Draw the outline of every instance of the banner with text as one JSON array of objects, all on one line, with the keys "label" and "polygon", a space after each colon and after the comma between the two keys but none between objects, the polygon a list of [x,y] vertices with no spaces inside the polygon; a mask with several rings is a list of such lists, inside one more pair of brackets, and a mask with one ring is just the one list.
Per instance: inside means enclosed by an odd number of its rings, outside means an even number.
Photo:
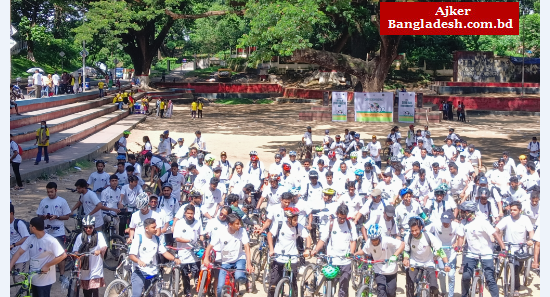
[{"label": "banner with text", "polygon": [[347,92],[332,92],[332,121],[339,122],[347,122]]},{"label": "banner with text", "polygon": [[398,111],[398,122],[405,123],[414,123],[415,107],[415,92],[399,92]]},{"label": "banner with text", "polygon": [[389,92],[375,93],[369,93],[358,92],[354,93],[355,121],[358,122],[393,122],[393,93]]}]

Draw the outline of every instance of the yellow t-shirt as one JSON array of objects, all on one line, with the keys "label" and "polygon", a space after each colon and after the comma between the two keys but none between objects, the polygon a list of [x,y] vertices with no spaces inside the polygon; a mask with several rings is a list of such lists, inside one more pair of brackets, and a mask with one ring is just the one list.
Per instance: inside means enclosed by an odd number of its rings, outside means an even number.
[{"label": "yellow t-shirt", "polygon": [[118,98],[117,101],[119,102],[123,102],[123,95],[119,94],[118,96],[117,94]]},{"label": "yellow t-shirt", "polygon": [[[49,146],[49,139],[44,142],[46,143],[40,143],[40,138],[38,138],[38,142],[37,145],[40,146]],[[39,128],[36,132],[36,136],[39,137],[41,132],[42,128]],[[47,127],[45,130],[45,134],[48,138],[50,135],[49,130]]]},{"label": "yellow t-shirt", "polygon": [[203,108],[203,104],[204,103],[200,102],[198,104],[198,110],[202,110]]},{"label": "yellow t-shirt", "polygon": [[104,85],[104,84],[101,80],[98,84],[98,88],[101,89],[103,89]]},{"label": "yellow t-shirt", "polygon": [[164,109],[165,107],[165,102],[163,101],[161,101],[160,105],[160,109]]},{"label": "yellow t-shirt", "polygon": [[192,102],[191,107],[192,111],[196,111],[197,109],[197,103],[196,102]]}]

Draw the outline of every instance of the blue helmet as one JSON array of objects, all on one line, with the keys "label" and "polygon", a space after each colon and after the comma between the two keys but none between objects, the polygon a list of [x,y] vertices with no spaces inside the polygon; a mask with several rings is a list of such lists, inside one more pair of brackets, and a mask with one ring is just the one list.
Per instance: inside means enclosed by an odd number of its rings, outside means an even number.
[{"label": "blue helmet", "polygon": [[360,169],[356,169],[354,173],[356,174],[354,175],[363,176],[364,174],[364,170]]},{"label": "blue helmet", "polygon": [[374,225],[370,225],[367,231],[367,237],[371,239],[377,239],[381,237],[382,231],[379,225],[377,224],[372,224]]},{"label": "blue helmet", "polygon": [[408,193],[412,193],[411,194],[413,193],[412,190],[406,187],[406,188],[401,189],[399,193],[399,197],[400,195],[401,197]]}]

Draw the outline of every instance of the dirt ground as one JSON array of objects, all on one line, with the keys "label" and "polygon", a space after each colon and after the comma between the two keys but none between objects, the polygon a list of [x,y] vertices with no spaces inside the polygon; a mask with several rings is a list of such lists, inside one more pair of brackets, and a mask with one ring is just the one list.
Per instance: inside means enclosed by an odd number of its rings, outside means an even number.
[{"label": "dirt ground", "polygon": [[[394,124],[337,123],[329,122],[304,122],[298,120],[298,111],[311,108],[312,104],[229,105],[211,104],[204,107],[204,119],[191,120],[188,105],[175,106],[173,118],[162,119],[152,116],[135,128],[128,139],[129,149],[136,152],[141,148],[134,142],[141,142],[143,136],[148,135],[156,146],[159,134],[168,129],[171,137],[175,139],[183,137],[186,145],[190,145],[194,138],[194,131],[200,130],[207,144],[207,149],[217,157],[221,151],[226,151],[230,162],[247,160],[249,151],[256,150],[260,158],[269,165],[273,160],[273,155],[281,147],[285,147],[288,151],[297,149],[297,145],[308,125],[312,127],[314,143],[321,143],[325,128],[330,130],[330,135],[343,134],[345,127],[361,133],[361,138],[367,140],[373,135],[377,135],[379,140],[383,140],[389,133]],[[478,116],[473,112],[469,112],[467,123],[453,122],[445,122],[438,124],[431,124],[429,128],[437,145],[442,145],[449,127],[455,128],[457,133],[481,150],[483,163],[488,167],[506,150],[510,151],[512,158],[516,160],[518,155],[527,153],[527,145],[531,137],[540,135],[540,118],[532,116]],[[78,195],[64,188],[74,188],[75,181],[80,178],[87,179],[95,169],[91,164],[84,164],[80,170],[74,168],[63,175],[51,177],[47,180],[30,181],[23,191],[11,191],[10,198],[15,207],[16,217],[28,220],[34,217],[40,200],[46,197],[45,187],[48,181],[55,181],[58,185],[58,195],[66,199],[71,207],[77,202]],[[530,288],[522,287],[521,296],[540,296],[540,280],[536,275]],[[100,159],[107,161],[106,172],[114,173],[116,163],[116,153],[103,154]],[[398,283],[398,296],[404,296],[404,276],[400,275]],[[65,295],[57,282],[53,288],[52,297]],[[460,275],[456,274],[457,282],[454,296],[460,296]],[[112,272],[106,270],[105,275],[107,285],[113,278]],[[406,133],[408,124],[397,124],[401,129],[402,135]],[[74,223],[71,218],[66,224],[70,229],[74,228]],[[257,296],[265,297],[262,289]],[[261,284],[257,283],[259,289]]]}]

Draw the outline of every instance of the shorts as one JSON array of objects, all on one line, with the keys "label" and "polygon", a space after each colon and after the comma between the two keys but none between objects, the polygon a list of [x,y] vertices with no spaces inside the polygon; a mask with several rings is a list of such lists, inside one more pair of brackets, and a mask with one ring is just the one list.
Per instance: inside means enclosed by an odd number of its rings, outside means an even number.
[{"label": "shorts", "polygon": [[60,236],[55,237],[64,249],[66,248],[65,244],[66,236],[64,235]]}]

